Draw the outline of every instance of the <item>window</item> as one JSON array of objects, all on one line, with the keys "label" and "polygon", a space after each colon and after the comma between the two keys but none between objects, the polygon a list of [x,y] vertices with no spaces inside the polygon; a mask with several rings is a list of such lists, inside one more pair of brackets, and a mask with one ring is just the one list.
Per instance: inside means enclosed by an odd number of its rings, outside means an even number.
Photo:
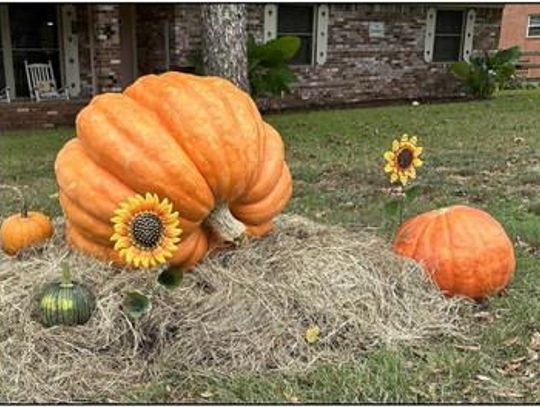
[{"label": "window", "polygon": [[528,21],[527,37],[540,37],[540,14],[536,15],[530,15]]},{"label": "window", "polygon": [[462,49],[464,21],[464,12],[453,10],[438,10],[436,15],[435,32],[433,52],[433,62],[448,62],[461,60],[462,54]]},{"label": "window", "polygon": [[287,35],[291,35],[299,37],[301,41],[301,45],[299,50],[295,57],[290,62],[291,65],[307,65],[312,64],[315,45],[314,42],[314,7],[301,5],[288,5],[280,4],[278,7],[277,30],[277,36],[279,37]]},{"label": "window", "polygon": [[476,11],[473,9],[451,9],[431,7],[427,9],[424,54],[424,59],[427,63],[436,62],[452,62],[462,60],[468,61],[473,51],[474,28],[476,17]]}]

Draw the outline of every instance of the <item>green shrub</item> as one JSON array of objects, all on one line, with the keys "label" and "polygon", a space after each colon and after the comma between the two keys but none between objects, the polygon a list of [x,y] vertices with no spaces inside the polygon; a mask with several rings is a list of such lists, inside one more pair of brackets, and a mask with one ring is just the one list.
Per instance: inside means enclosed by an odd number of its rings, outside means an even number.
[{"label": "green shrub", "polygon": [[248,41],[248,74],[252,95],[255,97],[269,95],[279,96],[283,92],[289,93],[290,89],[290,85],[296,81],[296,76],[287,63],[296,55],[300,47],[301,43],[299,38],[294,36],[285,36],[277,38],[263,44],[257,44],[251,35]]},{"label": "green shrub", "polygon": [[515,77],[516,66],[521,55],[520,49],[516,46],[504,50],[500,50],[491,55],[485,50],[483,55],[471,57],[469,62],[463,61],[455,63],[451,66],[450,71],[458,78],[464,82],[474,96],[482,98],[486,98],[491,97],[497,90],[505,88],[511,84]]},{"label": "green shrub", "polygon": [[[294,36],[285,36],[274,39],[263,44],[257,44],[251,35],[248,39],[247,49],[248,53],[248,76],[251,93],[254,97],[271,95],[278,96],[283,92],[288,93],[290,90],[290,85],[296,81],[296,76],[287,63],[296,55],[300,47],[301,43],[299,38]],[[205,75],[202,57],[198,52],[189,59],[193,68],[193,73],[200,75]]]}]

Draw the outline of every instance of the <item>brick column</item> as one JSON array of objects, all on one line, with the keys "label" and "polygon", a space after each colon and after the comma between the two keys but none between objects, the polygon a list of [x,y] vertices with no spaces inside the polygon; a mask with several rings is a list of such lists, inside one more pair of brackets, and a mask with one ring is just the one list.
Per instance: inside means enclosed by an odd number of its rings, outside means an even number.
[{"label": "brick column", "polygon": [[174,23],[171,41],[171,64],[173,68],[183,67],[189,65],[193,56],[197,54],[201,54],[202,48],[201,25],[201,8],[200,4],[174,4]]},{"label": "brick column", "polygon": [[122,90],[121,65],[120,33],[119,18],[119,6],[111,4],[97,4],[93,6],[94,37],[95,51],[94,62],[96,78],[97,93],[108,92],[118,92]]}]

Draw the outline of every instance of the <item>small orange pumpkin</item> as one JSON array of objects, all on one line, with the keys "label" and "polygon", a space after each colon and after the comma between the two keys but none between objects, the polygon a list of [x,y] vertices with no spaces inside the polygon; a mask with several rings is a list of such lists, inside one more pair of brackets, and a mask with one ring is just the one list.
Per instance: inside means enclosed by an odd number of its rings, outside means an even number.
[{"label": "small orange pumpkin", "polygon": [[442,292],[449,296],[459,295],[477,300],[498,293],[507,286],[515,270],[516,262],[512,243],[501,225],[489,214],[479,209],[461,205],[458,205],[421,214],[408,220],[398,229],[393,244],[393,250],[400,255],[413,259],[420,263],[429,274]]},{"label": "small orange pumpkin", "polygon": [[22,192],[16,187],[5,185],[0,185],[0,189],[10,189],[17,192],[21,201],[22,209],[20,213],[11,215],[3,221],[0,227],[0,242],[2,250],[9,255],[16,255],[22,250],[31,246],[39,244],[52,237],[53,233],[53,226],[50,218],[40,212],[32,211],[28,211]]}]

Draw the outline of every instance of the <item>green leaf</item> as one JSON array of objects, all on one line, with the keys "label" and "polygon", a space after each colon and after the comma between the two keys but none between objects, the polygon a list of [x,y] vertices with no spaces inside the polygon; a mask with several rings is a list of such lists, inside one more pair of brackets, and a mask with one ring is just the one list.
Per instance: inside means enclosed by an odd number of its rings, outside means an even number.
[{"label": "green leaf", "polygon": [[151,303],[150,299],[146,295],[141,292],[137,290],[126,293],[123,303],[123,307],[126,313],[133,319],[137,319],[147,313],[151,310]]},{"label": "green leaf", "polygon": [[516,64],[521,56],[521,52],[519,46],[515,46],[510,48],[498,51],[492,58],[492,65],[496,66],[507,63],[511,63]]},{"label": "green leaf", "polygon": [[293,36],[283,36],[273,40],[273,46],[281,50],[284,60],[287,61],[291,60],[297,53],[299,50],[301,45],[301,41],[299,37]]},{"label": "green leaf", "polygon": [[251,57],[260,59],[266,63],[274,66],[286,63],[295,56],[299,49],[301,44],[300,38],[293,36],[284,36],[268,41],[266,44],[256,45],[252,48]]},{"label": "green leaf", "polygon": [[256,44],[252,36],[248,38],[248,74],[252,96],[270,95],[279,96],[283,92],[288,93],[290,90],[290,85],[296,81],[296,76],[287,63],[299,50],[301,43],[299,37],[289,36],[284,36],[272,40],[264,44]]},{"label": "green leaf", "polygon": [[450,70],[453,74],[461,79],[465,79],[468,78],[471,74],[471,69],[468,63],[463,61],[462,62],[458,62],[451,65]]},{"label": "green leaf", "polygon": [[415,185],[405,191],[406,197],[405,199],[410,202],[417,198],[422,192],[422,187],[419,185]]},{"label": "green leaf", "polygon": [[183,280],[184,270],[182,267],[173,266],[168,268],[161,273],[158,278],[158,282],[166,288],[171,290],[176,288],[180,286]]},{"label": "green leaf", "polygon": [[384,207],[385,213],[389,216],[397,216],[399,209],[401,203],[399,199],[395,199],[390,201],[386,203]]}]

